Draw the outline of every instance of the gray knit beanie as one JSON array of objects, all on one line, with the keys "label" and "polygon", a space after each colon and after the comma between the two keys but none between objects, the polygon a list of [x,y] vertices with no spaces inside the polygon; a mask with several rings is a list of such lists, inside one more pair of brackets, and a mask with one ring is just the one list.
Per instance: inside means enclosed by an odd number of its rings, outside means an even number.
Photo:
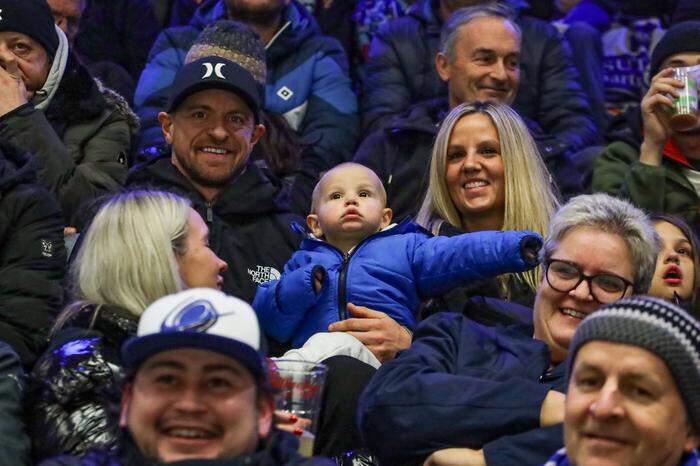
[{"label": "gray knit beanie", "polygon": [[576,331],[569,352],[567,364],[567,380],[569,379],[577,351],[587,342],[598,340],[632,345],[648,350],[664,361],[670,372],[681,395],[692,426],[696,432],[700,432],[700,324],[681,308],[661,299],[644,296],[637,296],[620,300],[602,307],[597,311],[585,318]]},{"label": "gray knit beanie", "polygon": [[208,25],[199,35],[188,51],[185,60],[186,64],[206,56],[216,56],[227,59],[241,66],[250,72],[263,90],[266,82],[266,65],[265,46],[257,34],[244,24],[236,21],[226,20],[220,20]]}]

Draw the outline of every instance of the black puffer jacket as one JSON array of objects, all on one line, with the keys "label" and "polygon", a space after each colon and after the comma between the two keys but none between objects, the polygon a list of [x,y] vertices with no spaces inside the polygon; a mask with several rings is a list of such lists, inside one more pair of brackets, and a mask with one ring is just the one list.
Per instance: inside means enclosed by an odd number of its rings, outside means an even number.
[{"label": "black puffer jacket", "polygon": [[[442,82],[435,69],[434,62],[439,46],[441,23],[435,13],[435,0],[419,0],[413,6],[406,17],[395,19],[382,26],[371,43],[367,65],[367,79],[362,103],[363,127],[366,132],[385,125],[391,117],[401,113],[412,105],[428,99],[447,96],[447,85]],[[520,83],[513,107],[523,116],[537,123],[543,132],[555,138],[554,145],[563,144],[568,150],[578,150],[597,142],[598,137],[586,97],[581,88],[569,49],[552,25],[531,17],[521,16],[517,21],[522,30],[521,71]]]},{"label": "black puffer jacket", "polygon": [[25,367],[30,367],[45,345],[45,337],[57,310],[62,306],[64,295],[62,284],[65,270],[66,254],[63,239],[63,221],[61,211],[54,197],[45,189],[37,184],[36,171],[36,161],[28,154],[7,143],[0,140],[0,340],[7,342],[20,357]]},{"label": "black puffer jacket", "polygon": [[169,155],[134,168],[128,175],[127,186],[145,186],[172,192],[190,199],[194,207],[208,224],[210,231],[210,244],[215,253],[229,264],[223,275],[224,280],[223,291],[252,303],[258,284],[280,277],[280,272],[302,239],[290,229],[291,220],[302,221],[288,211],[286,198],[287,192],[279,182],[252,163],[247,164],[246,168],[232,180],[213,203],[208,203],[189,181],[171,162]]},{"label": "black puffer jacket", "polygon": [[33,458],[37,461],[63,454],[82,455],[92,449],[99,448],[115,450],[119,437],[119,429],[116,411],[120,397],[120,382],[122,367],[119,353],[122,342],[136,333],[138,319],[126,311],[102,306],[87,305],[71,319],[51,342],[49,348],[38,360],[29,378],[29,392],[28,399],[32,402],[26,407],[29,434],[32,440]]},{"label": "black puffer jacket", "polygon": [[[274,429],[265,440],[261,440],[257,450],[253,453],[229,459],[177,461],[178,466],[334,466],[335,463],[328,459],[316,457],[304,458],[297,453],[298,440],[292,434]],[[115,452],[100,450],[93,451],[81,458],[76,456],[62,456],[45,461],[39,466],[155,466],[164,464],[147,458],[140,453],[128,434],[125,434],[119,451]]]}]

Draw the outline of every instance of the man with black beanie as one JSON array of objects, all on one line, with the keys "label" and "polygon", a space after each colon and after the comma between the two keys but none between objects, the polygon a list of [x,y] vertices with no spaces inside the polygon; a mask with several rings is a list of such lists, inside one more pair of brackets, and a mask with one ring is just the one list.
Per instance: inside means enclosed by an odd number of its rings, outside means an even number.
[{"label": "man with black beanie", "polygon": [[[608,140],[609,144],[597,159],[592,180],[593,190],[625,197],[648,211],[679,215],[691,224],[696,232],[700,232],[700,122],[696,121],[694,125],[686,129],[674,129],[671,125],[671,117],[675,114],[674,100],[678,98],[684,86],[683,82],[674,78],[674,69],[694,66],[700,64],[700,21],[690,21],[676,24],[668,30],[653,50],[650,63],[651,84],[639,107],[634,108],[614,120],[611,124]],[[697,81],[691,78],[688,84],[697,90]]]},{"label": "man with black beanie", "polygon": [[71,53],[65,34],[55,26],[52,14],[46,0],[0,0],[0,139],[8,141],[35,156],[38,162],[38,179],[59,199],[64,215],[64,227],[77,226],[73,218],[83,203],[107,192],[116,190],[124,181],[126,174],[126,161],[131,149],[131,138],[138,126],[138,121],[121,96],[100,86]]}]

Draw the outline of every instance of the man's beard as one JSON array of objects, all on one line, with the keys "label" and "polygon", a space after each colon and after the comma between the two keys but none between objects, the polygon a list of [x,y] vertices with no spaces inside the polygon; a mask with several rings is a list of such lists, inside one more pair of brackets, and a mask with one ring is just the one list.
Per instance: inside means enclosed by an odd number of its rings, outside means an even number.
[{"label": "man's beard", "polygon": [[190,163],[190,160],[184,157],[179,157],[176,152],[175,156],[177,159],[179,165],[184,173],[191,181],[200,186],[207,188],[222,189],[228,185],[230,181],[238,175],[245,168],[245,161],[227,173],[222,173],[218,176],[212,176],[203,172],[195,163]]},{"label": "man's beard", "polygon": [[278,21],[285,7],[284,3],[275,4],[275,3],[258,6],[259,5],[250,5],[244,0],[226,0],[226,4],[229,18],[235,20],[248,24],[263,26],[274,26]]}]

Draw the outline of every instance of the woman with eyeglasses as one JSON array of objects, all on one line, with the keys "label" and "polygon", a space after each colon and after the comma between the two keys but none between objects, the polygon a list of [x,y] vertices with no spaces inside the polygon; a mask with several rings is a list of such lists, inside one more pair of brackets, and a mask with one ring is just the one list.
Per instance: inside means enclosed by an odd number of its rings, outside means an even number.
[{"label": "woman with eyeglasses", "polygon": [[423,321],[416,330],[412,346],[393,360],[382,365],[364,392],[360,402],[360,427],[381,464],[424,465],[539,465],[564,445],[561,424],[564,416],[565,362],[574,332],[583,319],[592,314],[601,306],[626,296],[645,293],[651,284],[659,248],[659,239],[651,223],[643,212],[625,201],[602,194],[576,196],[553,216],[541,253],[544,272],[538,283],[534,309],[534,329],[520,326],[484,326],[461,314],[439,313]]}]

